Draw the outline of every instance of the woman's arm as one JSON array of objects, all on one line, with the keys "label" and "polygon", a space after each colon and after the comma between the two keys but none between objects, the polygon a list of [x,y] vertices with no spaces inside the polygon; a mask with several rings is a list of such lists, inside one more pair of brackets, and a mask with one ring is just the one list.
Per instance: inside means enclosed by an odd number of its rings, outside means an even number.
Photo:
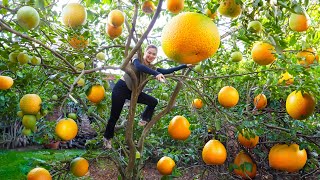
[{"label": "woman's arm", "polygon": [[140,63],[139,59],[134,59],[133,62],[134,65],[137,70],[142,72],[150,74],[156,76],[162,73],[157,71],[156,71]]},{"label": "woman's arm", "polygon": [[163,74],[169,74],[174,72],[188,67],[188,66],[184,64],[185,65],[182,65],[175,67],[167,69],[159,68],[157,68],[157,71]]}]

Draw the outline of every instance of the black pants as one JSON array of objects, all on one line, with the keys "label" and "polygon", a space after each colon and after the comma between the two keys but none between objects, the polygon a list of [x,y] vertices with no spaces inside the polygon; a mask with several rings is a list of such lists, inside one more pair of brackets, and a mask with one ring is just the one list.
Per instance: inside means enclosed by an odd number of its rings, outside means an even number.
[{"label": "black pants", "polygon": [[[107,124],[106,129],[104,136],[106,139],[110,139],[114,137],[114,131],[116,123],[120,116],[124,104],[126,99],[130,100],[131,96],[131,90],[129,90],[126,84],[123,80],[120,79],[115,85],[112,91],[112,103],[110,117]],[[149,121],[151,120],[155,108],[158,103],[157,99],[143,92],[142,91],[138,97],[138,101],[136,102],[147,105],[144,111],[141,116],[142,120]]]}]

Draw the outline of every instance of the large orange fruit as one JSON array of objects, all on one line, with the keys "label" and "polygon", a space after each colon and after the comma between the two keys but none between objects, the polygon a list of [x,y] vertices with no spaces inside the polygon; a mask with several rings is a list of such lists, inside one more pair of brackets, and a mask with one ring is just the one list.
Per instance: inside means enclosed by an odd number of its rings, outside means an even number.
[{"label": "large orange fruit", "polygon": [[237,104],[239,100],[239,96],[238,92],[234,87],[230,86],[225,86],[219,91],[218,96],[218,100],[220,104],[224,107],[229,108],[233,107]]},{"label": "large orange fruit", "polygon": [[184,64],[194,64],[204,60],[214,55],[218,48],[220,43],[220,38],[219,33],[217,27],[212,20],[205,15],[193,12],[188,12],[184,13],[181,13],[175,16],[167,23],[163,29],[162,34],[162,48],[165,54],[171,59],[177,62]]},{"label": "large orange fruit", "polygon": [[97,104],[103,100],[105,96],[105,90],[103,86],[99,85],[93,85],[90,89],[88,94],[87,96],[88,100],[92,102]]},{"label": "large orange fruit", "polygon": [[299,32],[305,31],[309,28],[310,22],[310,20],[307,14],[299,14],[291,13],[289,20],[289,27],[293,30]]},{"label": "large orange fruit", "polygon": [[45,169],[40,167],[39,167],[32,169],[27,175],[27,180],[52,180],[52,178],[48,170]]},{"label": "large orange fruit", "polygon": [[292,144],[289,146],[285,144],[275,144],[271,149],[269,153],[269,163],[270,167],[271,167],[278,170],[283,170],[289,172],[294,172],[298,171],[303,168],[306,163],[307,159],[307,154],[305,150],[306,149],[299,150],[299,145],[295,144]]},{"label": "large orange fruit", "polygon": [[177,14],[183,10],[184,6],[184,0],[167,0],[167,10],[174,14]]},{"label": "large orange fruit", "polygon": [[205,163],[209,165],[220,165],[224,163],[227,157],[227,152],[224,145],[219,141],[217,140],[209,140],[205,145],[202,151],[202,158]]},{"label": "large orange fruit", "polygon": [[242,11],[241,6],[240,4],[237,4],[235,0],[222,0],[220,3],[219,7],[218,8],[218,12],[222,15],[226,17],[234,18],[240,15],[241,11]]},{"label": "large orange fruit", "polygon": [[303,51],[298,52],[297,56],[298,60],[298,63],[301,65],[303,65],[307,67],[312,64],[319,61],[319,57],[316,53],[315,49],[313,48],[308,48]]},{"label": "large orange fruit", "polygon": [[285,73],[281,74],[279,81],[278,79],[278,84],[281,84],[284,80],[285,82],[285,84],[289,85],[293,84],[294,81],[294,77],[286,71]]},{"label": "large orange fruit", "polygon": [[115,9],[115,10],[110,11],[108,15],[108,19],[107,19],[109,24],[115,27],[117,27],[121,26],[124,22],[125,18],[123,12],[119,10]]},{"label": "large orange fruit", "polygon": [[20,100],[20,108],[23,112],[25,114],[30,114],[35,115],[40,111],[41,107],[42,100],[41,99],[37,94],[25,94]]},{"label": "large orange fruit", "polygon": [[73,159],[70,164],[70,170],[72,173],[74,175],[78,177],[82,177],[82,176],[86,175],[89,170],[89,165],[88,161],[84,158],[80,157],[76,157],[78,158]]},{"label": "large orange fruit", "polygon": [[262,65],[268,65],[275,61],[276,58],[274,54],[276,52],[274,46],[270,45],[272,44],[262,42],[258,42],[254,44],[251,53],[252,58],[257,64]]},{"label": "large orange fruit", "polygon": [[38,26],[40,21],[40,18],[38,13],[33,7],[27,6],[22,6],[17,12],[17,20],[18,24],[24,28],[28,29],[29,30],[34,28]]},{"label": "large orange fruit", "polygon": [[160,174],[165,175],[170,175],[172,172],[175,166],[175,162],[169,157],[165,156],[161,158],[157,163],[157,170],[158,170]]},{"label": "large orange fruit", "polygon": [[[239,131],[238,136],[238,140],[240,143],[242,145],[248,148],[252,148],[256,146],[258,144],[259,140],[259,136],[255,135],[255,134],[251,134],[248,130],[242,129],[242,130],[241,134]],[[251,136],[253,135],[253,137]]]},{"label": "large orange fruit", "polygon": [[87,14],[85,7],[78,3],[69,3],[63,8],[62,13],[62,20],[63,24],[67,26],[73,28],[82,25],[86,24]]},{"label": "large orange fruit", "polygon": [[108,23],[107,22],[106,29],[107,35],[112,39],[119,37],[122,33],[122,28],[123,30],[122,26],[118,26],[118,27],[113,26]]},{"label": "large orange fruit", "polygon": [[87,47],[88,45],[88,40],[83,37],[82,35],[78,36],[80,35],[74,35],[76,36],[72,36],[69,40],[69,43],[71,46],[72,47],[75,49],[83,49]]},{"label": "large orange fruit", "polygon": [[267,99],[265,95],[263,94],[258,94],[254,99],[254,105],[257,109],[261,110],[265,108],[267,105]]},{"label": "large orange fruit", "polygon": [[203,107],[203,103],[201,99],[194,99],[192,102],[192,106],[195,108],[199,109]]},{"label": "large orange fruit", "polygon": [[14,82],[12,78],[8,76],[1,76],[0,74],[0,90],[6,90],[10,88],[12,87],[10,86],[12,86]]},{"label": "large orange fruit", "polygon": [[190,125],[189,121],[184,117],[182,116],[175,116],[170,122],[168,128],[168,132],[171,137],[172,138],[176,140],[185,140],[190,136],[191,132],[189,129]]},{"label": "large orange fruit", "polygon": [[60,121],[56,124],[55,131],[56,135],[63,140],[66,141],[73,140],[71,139],[75,138],[78,132],[78,127],[76,122],[72,119],[68,118],[66,118],[59,120]]},{"label": "large orange fruit", "polygon": [[294,92],[290,93],[286,100],[286,108],[287,112],[293,119],[302,120],[307,118],[314,112],[316,103],[315,99],[312,94],[305,92],[302,95],[301,91],[292,91]]},{"label": "large orange fruit", "polygon": [[142,6],[142,11],[148,14],[153,13],[156,8],[156,7],[152,1],[148,0],[144,1],[144,2]]},{"label": "large orange fruit", "polygon": [[[238,153],[234,160],[234,164],[238,166],[238,168],[236,169],[234,169],[234,173],[240,176],[244,179],[248,179],[256,177],[257,167],[256,165],[248,155],[242,151]],[[240,166],[245,163],[249,163],[253,166],[252,167],[251,171],[248,170],[243,167],[245,169],[241,169]],[[247,177],[249,176],[250,178]]]}]

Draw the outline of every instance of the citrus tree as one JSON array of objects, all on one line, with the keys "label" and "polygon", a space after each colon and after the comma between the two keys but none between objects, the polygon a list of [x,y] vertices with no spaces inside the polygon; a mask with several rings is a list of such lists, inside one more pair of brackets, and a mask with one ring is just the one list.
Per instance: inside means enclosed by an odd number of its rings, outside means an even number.
[{"label": "citrus tree", "polygon": [[[57,138],[67,141],[71,140],[76,136],[81,119],[74,121],[74,115],[68,117],[67,103],[75,104],[95,121],[90,125],[98,132],[98,141],[100,141],[109,116],[111,88],[106,79],[113,73],[118,79],[124,71],[134,80],[129,109],[125,109],[121,118],[112,149],[98,154],[91,150],[98,148],[95,140],[88,141],[86,159],[108,158],[112,160],[118,168],[120,176],[124,179],[141,179],[141,170],[146,160],[158,162],[157,167],[161,174],[178,176],[185,172],[181,168],[200,164],[203,176],[215,175],[224,178],[239,176],[250,179],[256,176],[262,176],[278,178],[283,176],[302,178],[311,177],[319,171],[319,109],[316,102],[319,97],[319,86],[318,45],[320,40],[318,2],[314,1],[215,0],[203,1],[179,0],[137,1],[87,0],[65,4],[52,0],[27,0],[18,2],[12,1],[2,1],[0,20],[1,42],[0,55],[0,94],[2,138],[8,147],[15,147],[26,141],[32,142],[34,136],[44,131],[49,119],[47,113],[58,114],[55,130]],[[148,44],[158,45],[164,51],[156,65],[165,68],[181,63],[188,64],[195,64],[195,68],[189,68],[171,75],[167,75],[168,83],[160,84],[151,77],[140,83],[128,64],[135,54],[141,54],[143,48]],[[138,95],[144,88],[153,90],[150,94],[160,99],[157,111],[151,121],[143,128],[137,126],[135,120],[143,107],[137,104]],[[71,169],[80,163],[83,171],[72,171],[76,176],[85,175],[88,170],[88,161],[82,158],[74,160],[72,164],[64,162],[58,165]],[[73,133],[68,134],[70,127]]]}]

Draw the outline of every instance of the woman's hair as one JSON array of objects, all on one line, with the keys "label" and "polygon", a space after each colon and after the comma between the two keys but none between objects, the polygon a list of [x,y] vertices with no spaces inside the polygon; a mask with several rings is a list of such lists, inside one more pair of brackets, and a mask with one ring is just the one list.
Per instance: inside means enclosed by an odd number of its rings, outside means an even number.
[{"label": "woman's hair", "polygon": [[156,49],[158,52],[158,50],[157,46],[153,45],[154,44],[149,44],[146,48],[145,50],[147,50],[151,48]]}]

